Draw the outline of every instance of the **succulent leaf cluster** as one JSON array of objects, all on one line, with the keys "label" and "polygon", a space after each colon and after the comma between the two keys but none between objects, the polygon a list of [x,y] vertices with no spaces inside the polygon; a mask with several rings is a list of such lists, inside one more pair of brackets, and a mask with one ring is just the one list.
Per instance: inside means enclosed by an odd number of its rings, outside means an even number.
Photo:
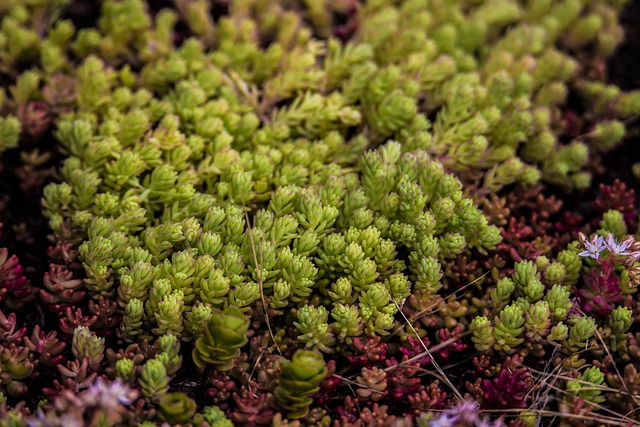
[{"label": "succulent leaf cluster", "polygon": [[[570,353],[589,346],[590,339],[596,335],[598,326],[614,326],[614,340],[625,335],[631,320],[629,308],[617,304],[625,298],[618,281],[626,277],[625,293],[631,294],[637,291],[638,282],[628,279],[630,272],[637,268],[639,252],[632,236],[619,243],[609,233],[606,238],[595,236],[590,240],[581,234],[580,239],[582,251],[574,244],[559,254],[556,261],[552,262],[545,257],[538,257],[535,262],[525,261],[515,263],[512,277],[503,277],[489,293],[479,316],[472,320],[470,327],[473,332],[472,340],[477,350],[484,353],[493,350],[511,353],[523,343],[531,351],[541,351],[543,346],[554,345]],[[584,270],[583,280],[578,281],[578,277],[568,276],[566,271]]]},{"label": "succulent leaf cluster", "polygon": [[313,402],[310,396],[319,391],[319,385],[326,375],[326,369],[322,357],[319,353],[300,350],[293,355],[292,361],[284,359],[281,362],[281,371],[279,377],[279,385],[275,390],[275,398],[277,403],[286,413],[288,418],[293,419],[301,418],[307,413],[309,405]]},{"label": "succulent leaf cluster", "polygon": [[247,339],[245,335],[249,325],[249,321],[241,310],[236,307],[232,306],[221,312],[216,312],[206,326],[205,334],[197,339],[193,353],[193,361],[199,367],[212,366],[216,369],[222,371],[231,369],[233,366],[233,359],[240,355],[240,348],[247,344]]}]

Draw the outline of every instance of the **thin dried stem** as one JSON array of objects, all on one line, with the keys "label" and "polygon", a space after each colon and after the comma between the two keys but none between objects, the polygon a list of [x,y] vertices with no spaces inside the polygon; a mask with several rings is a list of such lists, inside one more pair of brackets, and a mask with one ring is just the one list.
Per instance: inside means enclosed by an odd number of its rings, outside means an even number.
[{"label": "thin dried stem", "polygon": [[407,318],[400,308],[397,302],[394,298],[391,298],[406,322],[411,329],[414,334],[423,347],[427,355],[431,356],[431,362],[438,372],[443,378],[445,382],[453,391],[456,395],[459,400],[464,400],[463,396],[457,388],[453,384],[448,378],[435,359],[432,355],[430,351],[424,343],[411,323]]},{"label": "thin dried stem", "polygon": [[258,258],[256,252],[254,238],[249,216],[245,206],[245,216],[247,223],[248,230],[254,262],[256,266],[258,274],[258,283],[265,320],[268,330],[271,339],[275,345],[278,352],[281,356],[283,355],[280,349],[273,333],[268,314],[266,302],[264,294],[262,271],[263,259],[262,246],[261,244],[260,262],[258,262]]},{"label": "thin dried stem", "polygon": [[602,345],[602,346],[610,359],[613,366],[620,382],[629,396],[635,401],[636,407],[640,407],[640,403],[636,397],[636,396],[631,393],[627,385],[616,364],[614,359],[611,354],[602,336],[596,327],[596,334]]},{"label": "thin dried stem", "polygon": [[[418,321],[422,318],[421,315],[429,311],[436,306],[442,301],[446,301],[443,299],[436,302],[418,312],[413,314],[409,320],[413,322]],[[456,295],[457,293],[462,291],[468,287],[476,283],[482,279],[490,273],[486,271],[483,275],[479,277],[455,291],[450,294],[447,298],[451,297],[452,295]],[[386,338],[390,338],[396,335],[403,327],[398,327],[395,331]],[[442,308],[433,311],[434,314],[439,312]]]}]

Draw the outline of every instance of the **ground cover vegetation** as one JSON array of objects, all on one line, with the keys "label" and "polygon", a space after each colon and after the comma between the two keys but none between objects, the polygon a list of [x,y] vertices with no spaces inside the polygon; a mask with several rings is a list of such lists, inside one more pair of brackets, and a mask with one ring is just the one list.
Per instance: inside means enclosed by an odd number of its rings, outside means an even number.
[{"label": "ground cover vegetation", "polygon": [[212,0],[142,1],[5,0],[0,5],[0,425],[5,426],[270,426],[440,426],[637,425],[640,421],[640,256],[639,205],[633,188],[640,178],[637,117],[640,113],[640,34],[620,24],[635,5],[624,0]]}]

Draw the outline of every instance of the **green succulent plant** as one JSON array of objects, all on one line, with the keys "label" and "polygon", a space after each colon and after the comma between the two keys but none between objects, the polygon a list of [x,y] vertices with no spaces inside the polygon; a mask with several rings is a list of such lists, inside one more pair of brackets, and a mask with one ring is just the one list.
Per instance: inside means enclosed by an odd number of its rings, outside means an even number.
[{"label": "green succulent plant", "polygon": [[215,406],[209,406],[205,407],[202,414],[205,421],[208,422],[211,427],[233,427],[233,423],[228,419],[223,411],[219,407]]},{"label": "green succulent plant", "polygon": [[204,336],[200,337],[196,340],[195,346],[192,354],[194,363],[199,367],[203,367],[210,366],[219,371],[225,371],[230,370],[233,366],[234,359],[240,355],[240,348],[244,346],[247,342],[246,332],[249,326],[249,319],[238,307],[230,306],[223,311],[217,310],[213,315],[207,324]]},{"label": "green succulent plant", "polygon": [[[495,263],[487,294],[450,298],[452,282],[461,282],[464,257],[489,256],[503,238],[475,203],[485,195],[498,193],[512,185],[527,187],[542,181],[570,190],[588,188],[592,159],[622,143],[631,118],[640,113],[640,91],[623,91],[596,72],[623,39],[617,17],[626,0],[495,0],[483,1],[371,0],[366,2],[241,0],[230,2],[228,12],[212,16],[210,1],[180,1],[151,15],[143,0],[104,0],[93,28],[79,28],[62,14],[68,0],[0,1],[0,71],[6,80],[0,89],[0,153],[53,139],[65,159],[57,176],[43,191],[43,210],[76,278],[49,284],[39,294],[48,309],[69,308],[101,323],[123,317],[114,334],[128,349],[105,350],[105,341],[83,326],[74,329],[71,350],[77,360],[59,368],[71,383],[98,372],[106,354],[110,364],[107,374],[139,387],[167,424],[232,424],[218,407],[206,407],[200,417],[194,401],[182,393],[169,393],[171,380],[181,372],[185,346],[193,345],[192,362],[213,378],[231,370],[249,340],[251,323],[260,312],[275,324],[292,326],[275,331],[276,345],[305,348],[256,381],[266,382],[278,376],[273,405],[288,418],[323,424],[323,414],[307,414],[327,370],[321,352],[350,354],[368,337],[390,336],[389,353],[398,351],[393,338],[407,339],[404,314],[422,303],[436,310],[415,320],[421,338],[437,328],[437,338],[469,329],[476,351],[497,356],[542,354],[551,348],[568,355],[566,364],[580,369],[582,350],[601,351],[592,337],[602,334],[622,359],[636,360],[632,309],[621,305],[599,321],[576,311],[570,296],[591,260],[583,261],[575,243],[560,253],[516,262],[511,275]],[[43,356],[15,341],[0,348],[0,386],[11,397],[21,396]],[[382,398],[384,390],[399,379],[376,368],[366,368],[356,382],[367,387],[356,394],[363,400]],[[567,384],[568,393],[596,404],[604,401],[603,393],[590,391],[586,383],[601,386],[604,374],[591,367]],[[625,212],[612,209],[603,214],[597,233],[623,239],[629,231]],[[337,40],[334,15],[353,5],[350,25],[358,30]],[[565,114],[575,103],[586,119],[575,130]],[[619,273],[624,297],[636,292],[629,270]],[[412,410],[427,407],[427,388],[410,398]],[[232,396],[238,408],[246,406],[240,394]],[[521,413],[522,422],[532,423],[529,411]],[[384,412],[385,405],[366,410]]]},{"label": "green succulent plant", "polygon": [[171,424],[172,425],[182,425],[194,422],[194,417],[196,416],[197,406],[195,401],[187,396],[183,393],[166,393],[160,398],[159,405],[159,413],[162,420]]},{"label": "green succulent plant", "polygon": [[577,397],[583,398],[587,401],[597,404],[604,402],[605,400],[604,396],[602,396],[602,391],[599,387],[604,383],[605,377],[598,367],[590,367],[580,374],[577,379],[568,381],[566,388],[569,393]]},{"label": "green succulent plant", "polygon": [[[76,29],[69,20],[49,21],[36,28],[26,18],[56,5],[30,5],[11,9],[3,20],[0,60],[6,67],[36,57],[33,67],[18,75],[1,101],[8,114],[0,125],[1,140],[13,147],[29,130],[19,111],[34,102],[45,102],[55,116],[55,136],[67,156],[61,182],[46,187],[43,202],[53,230],[61,235],[70,226],[85,238],[79,252],[87,276],[83,286],[93,298],[116,296],[125,318],[117,334],[128,342],[171,333],[185,341],[196,339],[213,310],[232,304],[244,309],[261,300],[261,290],[274,310],[297,308],[319,295],[332,315],[319,331],[301,331],[300,337],[315,335],[316,344],[349,341],[361,333],[386,334],[396,323],[391,299],[385,306],[381,282],[397,302],[416,289],[434,294],[440,292],[443,262],[469,250],[490,251],[501,237],[461,191],[469,176],[488,192],[516,182],[531,184],[542,179],[568,187],[583,187],[590,178],[582,169],[590,148],[611,149],[625,131],[621,119],[637,111],[637,92],[626,93],[606,83],[584,79],[571,52],[578,47],[595,46],[599,55],[609,54],[621,38],[614,16],[624,2],[599,7],[584,1],[526,7],[517,2],[478,3],[408,1],[362,4],[358,11],[359,31],[345,44],[326,34],[332,6],[298,5],[310,14],[303,21],[286,1],[255,7],[253,0],[232,9],[216,23],[198,1],[151,18],[141,0],[105,1],[97,28]],[[607,118],[591,136],[565,145],[554,121],[570,89],[580,93],[596,118]],[[536,301],[544,296],[543,281],[570,283],[579,272],[561,263],[517,284],[516,294]],[[191,28],[193,36],[177,46],[169,36],[179,21]],[[335,313],[327,298],[351,308]],[[260,222],[246,224],[245,209]],[[357,308],[359,320],[348,329]],[[287,22],[277,29],[272,22]]]},{"label": "green succulent plant", "polygon": [[78,326],[74,331],[72,343],[72,351],[75,357],[79,360],[86,358],[94,369],[97,368],[104,357],[105,343],[105,339],[98,337],[94,334],[86,327],[82,326]]},{"label": "green succulent plant", "polygon": [[276,405],[287,414],[287,418],[296,419],[304,417],[308,412],[309,406],[312,402],[312,396],[319,391],[319,384],[325,378],[326,372],[326,368],[321,354],[303,350],[297,350],[294,354],[291,360],[281,359],[280,364],[281,371],[278,377],[278,384],[274,393]]},{"label": "green succulent plant", "polygon": [[153,400],[158,400],[169,391],[169,378],[164,365],[160,360],[152,359],[145,363],[140,374],[140,385],[144,396]]}]

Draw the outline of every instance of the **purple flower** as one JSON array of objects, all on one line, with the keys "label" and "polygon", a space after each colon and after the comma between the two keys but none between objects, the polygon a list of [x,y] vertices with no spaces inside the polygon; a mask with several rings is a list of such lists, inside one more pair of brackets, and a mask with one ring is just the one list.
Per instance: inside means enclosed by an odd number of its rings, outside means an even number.
[{"label": "purple flower", "polygon": [[599,259],[600,253],[608,247],[605,244],[602,236],[594,235],[589,241],[583,233],[579,233],[579,240],[581,244],[585,250],[577,255],[583,257],[590,257],[595,259]]},{"label": "purple flower", "polygon": [[455,417],[445,413],[446,414],[443,414],[439,417],[429,422],[428,426],[431,427],[453,427],[456,425],[457,421],[457,417]]},{"label": "purple flower", "polygon": [[434,419],[427,424],[430,427],[465,427],[470,426],[479,427],[501,427],[505,425],[500,419],[493,422],[486,418],[482,417],[479,411],[480,407],[478,402],[471,400],[466,400],[461,402],[460,402],[453,407],[443,412],[438,418]]},{"label": "purple flower", "polygon": [[631,253],[626,250],[631,247],[634,243],[633,238],[627,238],[621,242],[617,242],[611,234],[609,234],[606,239],[605,244],[606,249],[608,250],[610,254],[615,255],[626,256],[631,255]]},{"label": "purple flower", "polygon": [[123,382],[119,379],[109,382],[104,381],[102,378],[98,378],[82,395],[83,400],[101,405],[103,408],[116,411],[121,409],[120,405],[130,405],[137,397],[137,391],[131,389]]},{"label": "purple flower", "polygon": [[461,419],[460,420],[468,423],[473,421],[474,423],[478,418],[478,410],[480,406],[478,402],[471,400],[464,400],[463,402],[459,402],[456,406],[444,412]]}]

